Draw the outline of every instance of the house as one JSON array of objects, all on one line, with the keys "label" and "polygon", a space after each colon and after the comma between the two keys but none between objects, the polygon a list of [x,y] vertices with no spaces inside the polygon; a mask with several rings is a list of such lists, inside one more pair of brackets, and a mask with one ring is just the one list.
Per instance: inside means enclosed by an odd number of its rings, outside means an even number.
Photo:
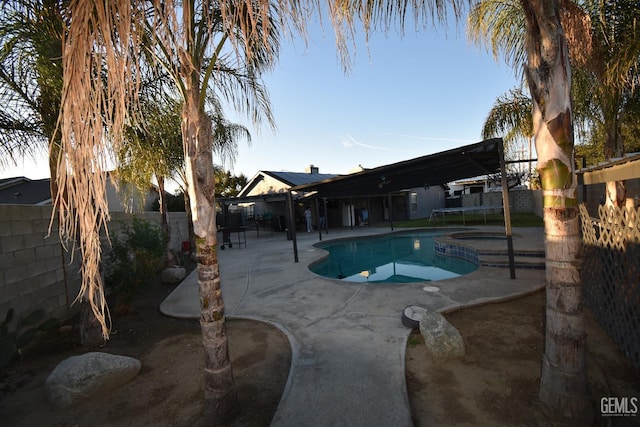
[{"label": "house", "polygon": [[[311,207],[314,227],[320,224],[319,217],[325,217],[330,227],[362,225],[389,220],[389,206],[391,206],[393,218],[403,220],[428,217],[433,207],[443,207],[445,202],[445,187],[439,185],[405,189],[389,195],[381,193],[375,196],[364,196],[354,193],[350,196],[324,198],[316,207],[315,202],[307,199],[312,193],[297,192],[294,196],[295,204],[294,209],[297,223],[302,227],[303,211],[307,205]],[[237,198],[224,201],[229,207],[229,211],[239,213],[248,221],[263,218],[277,218],[279,224],[284,224],[287,216],[287,193],[289,188],[328,181],[341,176],[336,174],[321,174],[316,166],[310,165],[305,172],[285,172],[259,171],[240,192]],[[360,166],[356,173],[364,171]]]},{"label": "house", "polygon": [[336,177],[336,174],[323,174],[319,173],[319,168],[313,165],[309,165],[304,172],[289,172],[259,171],[240,192],[238,197],[247,197],[270,194],[286,193],[290,187],[321,181]]},{"label": "house", "polygon": [[[34,180],[24,177],[14,177],[0,180],[0,204],[33,205],[52,205],[52,200],[50,186],[50,178]],[[107,185],[106,194],[110,212],[120,212],[147,211],[151,210],[153,204],[158,197],[158,192],[155,187],[151,187],[144,196],[144,200],[140,201],[130,184],[123,184],[117,189],[111,179],[107,179]]]},{"label": "house", "polygon": [[286,228],[287,208],[287,193],[291,187],[325,180],[339,176],[335,174],[321,174],[317,166],[309,165],[304,172],[270,171],[259,171],[246,185],[235,198],[217,200],[224,204],[230,212],[243,215],[243,222],[248,221],[266,219],[270,220],[276,230],[282,230]]}]

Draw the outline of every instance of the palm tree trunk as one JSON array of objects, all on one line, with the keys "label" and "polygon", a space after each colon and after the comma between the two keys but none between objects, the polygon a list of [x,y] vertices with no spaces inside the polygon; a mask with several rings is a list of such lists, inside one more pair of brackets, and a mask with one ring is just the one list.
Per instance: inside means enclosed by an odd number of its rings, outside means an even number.
[{"label": "palm tree trunk", "polygon": [[217,233],[215,220],[214,179],[212,156],[212,135],[211,122],[199,105],[199,88],[194,84],[188,91],[185,101],[182,122],[187,184],[194,230],[196,237],[197,265],[200,302],[200,320],[205,358],[205,420],[212,425],[217,425],[235,414],[237,410],[237,400],[228,348],[224,311],[217,254]]},{"label": "palm tree trunk", "polygon": [[184,197],[185,210],[187,219],[187,229],[189,245],[189,249],[190,253],[194,253],[196,246],[196,242],[193,224],[193,219],[191,211],[191,207],[189,195],[187,190],[185,189],[183,193]]},{"label": "palm tree trunk", "polygon": [[168,238],[170,234],[170,229],[169,225],[167,207],[166,203],[165,188],[165,180],[163,176],[158,176],[157,179],[158,184],[159,200],[159,206],[161,217],[161,228],[163,232]]},{"label": "palm tree trunk", "polygon": [[545,352],[543,356],[539,397],[545,414],[555,419],[578,419],[588,416],[588,409],[586,365],[586,338],[582,307],[582,290],[579,261],[581,244],[577,203],[577,186],[573,157],[574,140],[570,94],[571,80],[568,50],[560,22],[558,0],[521,0],[527,23],[526,43],[528,55],[527,78],[533,101],[534,128],[539,170],[543,189],[546,256],[546,313]]},{"label": "palm tree trunk", "polygon": [[[606,161],[624,156],[624,145],[622,140],[621,127],[620,129],[621,122],[616,111],[614,116],[609,115],[605,117],[606,139],[604,146],[604,155]],[[626,198],[626,186],[624,181],[608,181],[605,187],[606,191],[605,204],[611,207],[624,207]]]},{"label": "palm tree trunk", "polygon": [[170,248],[171,233],[168,216],[166,199],[165,190],[165,181],[164,176],[157,176],[159,199],[159,207],[161,218],[161,228],[162,232],[166,238],[167,243],[165,249],[165,264],[169,266],[175,264],[175,260]]}]

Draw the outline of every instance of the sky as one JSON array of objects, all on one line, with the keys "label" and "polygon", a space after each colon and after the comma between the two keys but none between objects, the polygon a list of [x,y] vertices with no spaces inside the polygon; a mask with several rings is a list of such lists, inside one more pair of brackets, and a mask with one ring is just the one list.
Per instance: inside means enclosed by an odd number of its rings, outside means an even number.
[{"label": "sky", "polygon": [[[254,176],[259,170],[304,172],[306,167],[312,164],[318,167],[320,173],[346,174],[359,166],[371,168],[409,159],[481,141],[482,125],[497,97],[518,84],[513,70],[495,60],[485,49],[474,45],[467,40],[463,24],[449,24],[449,28],[429,27],[417,31],[409,24],[403,37],[393,30],[388,34],[375,34],[366,45],[360,36],[349,73],[345,73],[336,50],[335,40],[329,23],[325,22],[323,28],[318,22],[310,28],[310,38],[306,44],[299,40],[283,40],[278,65],[263,79],[270,95],[277,128],[274,132],[267,124],[257,127],[232,112],[227,112],[227,118],[248,127],[252,135],[252,143],[240,142],[235,164],[224,163],[224,167],[236,175]],[[49,177],[44,154],[38,163],[26,158],[16,167],[6,167],[0,171],[0,177],[23,176],[36,179]]]},{"label": "sky", "polygon": [[356,46],[355,59],[348,74],[344,72],[337,54],[332,30],[316,26],[307,47],[303,42],[287,43],[282,46],[279,64],[264,80],[269,91],[278,129],[275,133],[264,126],[259,133],[254,130],[251,147],[242,142],[233,170],[235,174],[244,173],[249,179],[259,170],[303,172],[310,163],[318,167],[321,173],[347,173],[360,165],[368,169],[481,141],[481,132],[484,121],[496,99],[517,84],[513,70],[503,64],[498,64],[487,51],[468,42],[464,30],[429,28],[419,31],[407,29],[403,37],[395,33],[374,36],[368,46],[361,42]]}]

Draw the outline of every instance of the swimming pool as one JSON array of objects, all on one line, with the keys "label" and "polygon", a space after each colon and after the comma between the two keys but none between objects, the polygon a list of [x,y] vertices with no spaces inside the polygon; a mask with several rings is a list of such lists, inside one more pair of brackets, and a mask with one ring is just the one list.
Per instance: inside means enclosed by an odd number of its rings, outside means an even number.
[{"label": "swimming pool", "polygon": [[414,231],[362,238],[358,238],[315,244],[329,253],[326,257],[310,265],[309,269],[316,274],[329,278],[352,282],[395,283],[408,283],[441,280],[451,278],[470,273],[478,268],[478,264],[462,258],[443,255],[435,248],[434,238],[442,233]]}]

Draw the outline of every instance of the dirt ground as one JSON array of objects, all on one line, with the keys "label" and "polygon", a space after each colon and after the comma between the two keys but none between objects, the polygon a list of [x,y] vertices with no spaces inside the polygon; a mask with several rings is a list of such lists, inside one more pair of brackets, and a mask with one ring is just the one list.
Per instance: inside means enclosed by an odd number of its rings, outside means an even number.
[{"label": "dirt ground", "polygon": [[[0,374],[0,424],[10,426],[90,426],[99,425],[122,426],[202,426],[202,356],[198,322],[172,319],[159,314],[158,305],[172,288],[158,287],[137,303],[134,313],[114,317],[114,335],[101,351],[138,357],[142,362],[142,371],[132,382],[104,396],[65,410],[56,410],[45,400],[44,381],[53,368],[66,357],[86,351],[74,344],[70,336],[57,336],[39,345],[26,354],[23,361],[12,364]],[[418,333],[410,336],[406,355],[408,388],[415,426],[549,425],[539,411],[537,401],[543,338],[544,293],[537,293],[514,301],[469,308],[446,316],[460,330],[468,353],[462,360],[435,364],[426,355]],[[277,329],[264,323],[242,320],[228,320],[228,330],[231,355],[241,408],[240,413],[228,426],[268,426],[274,415],[288,376],[291,354],[286,337]],[[588,315],[589,375],[594,412],[599,415],[596,405],[601,396],[640,397],[640,377],[592,318]],[[634,425],[640,421],[639,416],[611,419],[597,418],[595,424]]]},{"label": "dirt ground", "polygon": [[[26,354],[23,361],[14,363],[0,373],[0,426],[203,426],[203,370],[204,362],[199,323],[194,320],[173,319],[160,314],[158,306],[174,287],[158,286],[135,304],[134,313],[113,316],[113,334],[105,346],[97,349],[84,349],[73,343],[72,336],[58,335],[43,342]],[[226,426],[268,426],[275,413],[288,376],[291,359],[290,348],[286,336],[276,328],[265,323],[245,320],[227,320],[227,327],[231,358],[241,412]],[[134,380],[111,393],[70,408],[58,411],[47,402],[44,387],[46,378],[58,363],[67,357],[87,351],[100,351],[135,357],[142,361],[142,369]]]},{"label": "dirt ground", "polygon": [[[459,330],[465,342],[466,354],[461,360],[435,363],[427,355],[421,335],[414,331],[408,341],[406,357],[406,369],[407,385],[415,426],[455,425],[460,426],[536,426],[559,425],[550,423],[541,413],[538,398],[542,354],[544,350],[544,329],[545,293],[541,292],[506,302],[485,305],[464,309],[446,315],[447,319]],[[587,359],[590,399],[593,405],[593,425],[622,426],[640,425],[640,413],[632,417],[601,417],[600,398],[605,397],[640,397],[640,372],[634,369],[587,310],[585,315],[588,353]]]}]

